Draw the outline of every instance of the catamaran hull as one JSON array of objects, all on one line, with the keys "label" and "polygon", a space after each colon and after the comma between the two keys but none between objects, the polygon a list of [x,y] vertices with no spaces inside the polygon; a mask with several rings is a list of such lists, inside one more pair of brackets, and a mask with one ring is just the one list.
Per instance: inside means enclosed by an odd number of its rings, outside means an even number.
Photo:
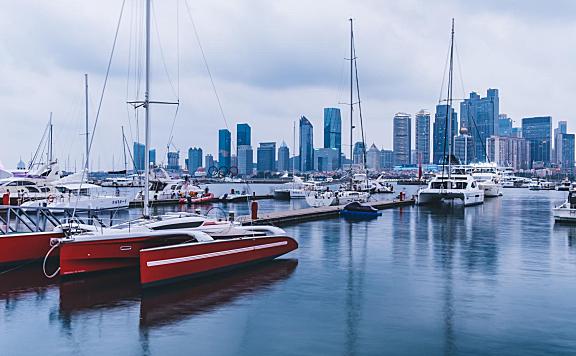
[{"label": "catamaran hull", "polygon": [[53,238],[59,238],[63,237],[63,233],[45,232],[37,232],[33,233],[23,233],[0,236],[0,266],[7,266],[40,259],[44,258],[50,248],[50,240]]},{"label": "catamaran hull", "polygon": [[556,222],[571,223],[576,223],[576,209],[562,208],[554,208],[553,211],[553,215]]},{"label": "catamaran hull", "polygon": [[140,275],[141,283],[144,287],[148,287],[200,276],[263,261],[273,259],[296,249],[298,245],[294,239],[286,236],[274,236],[270,237],[242,238],[230,240],[217,240],[201,243],[191,243],[140,250]]},{"label": "catamaran hull", "polygon": [[430,189],[426,191],[420,191],[417,196],[417,205],[424,205],[441,202],[441,201],[458,199],[462,201],[464,206],[470,206],[482,204],[484,203],[484,191],[482,190],[477,191],[473,192],[455,192],[436,190]]}]

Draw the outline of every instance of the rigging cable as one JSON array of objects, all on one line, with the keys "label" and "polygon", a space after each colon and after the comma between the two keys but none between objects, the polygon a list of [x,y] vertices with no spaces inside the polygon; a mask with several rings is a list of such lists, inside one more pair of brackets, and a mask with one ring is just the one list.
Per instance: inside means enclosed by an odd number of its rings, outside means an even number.
[{"label": "rigging cable", "polygon": [[[109,58],[105,77],[100,97],[95,119],[92,130],[92,135],[90,140],[88,152],[91,152],[92,146],[94,140],[96,129],[100,116],[101,109],[106,88],[110,73],[113,58],[117,42],[119,32],[122,18],[126,1],[127,0],[123,0],[121,7],[120,13],[117,24],[113,43]],[[86,175],[87,174],[86,169],[83,169],[82,176],[78,190],[80,191]],[[78,195],[72,214],[73,218],[75,215],[80,195]],[[84,167],[88,167],[88,163],[86,160]]]}]

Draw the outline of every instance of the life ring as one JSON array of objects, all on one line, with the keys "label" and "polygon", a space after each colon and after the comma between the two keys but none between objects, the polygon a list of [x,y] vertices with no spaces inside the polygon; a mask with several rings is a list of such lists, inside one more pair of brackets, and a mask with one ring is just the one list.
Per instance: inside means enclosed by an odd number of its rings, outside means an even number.
[{"label": "life ring", "polygon": [[54,202],[54,197],[51,193],[49,196],[48,194],[47,201],[50,203]]}]

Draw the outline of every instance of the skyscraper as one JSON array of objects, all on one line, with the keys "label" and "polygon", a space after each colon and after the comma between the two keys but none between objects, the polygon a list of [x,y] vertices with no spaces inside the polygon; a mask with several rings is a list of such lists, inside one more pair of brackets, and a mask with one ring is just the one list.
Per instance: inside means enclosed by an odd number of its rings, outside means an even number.
[{"label": "skyscraper", "polygon": [[381,169],[380,160],[380,151],[376,146],[375,144],[372,144],[369,150],[367,151],[366,156],[367,163],[366,164],[366,168],[368,169],[379,170]]},{"label": "skyscraper", "polygon": [[352,163],[358,165],[363,165],[364,163],[365,146],[364,146],[363,142],[359,141],[354,144],[353,149],[353,158]]},{"label": "skyscraper", "polygon": [[[430,164],[430,113],[424,110],[420,110],[415,116],[416,125],[415,130],[415,138],[417,160],[418,158],[422,164]],[[417,161],[412,163],[417,163]]]},{"label": "skyscraper", "polygon": [[207,154],[204,161],[205,163],[205,167],[207,174],[210,169],[211,168],[215,166],[214,164],[214,160],[212,154]]},{"label": "skyscraper", "polygon": [[530,144],[526,139],[515,137],[508,137],[492,136],[487,139],[486,148],[489,160],[497,165],[501,167],[510,167],[516,170],[525,169],[529,169],[531,165],[530,150]]},{"label": "skyscraper", "polygon": [[339,156],[338,151],[334,148],[321,148],[315,149],[314,158],[314,170],[322,172],[334,171],[338,169],[339,160]]},{"label": "skyscraper", "polygon": [[180,170],[179,159],[179,152],[170,152],[170,150],[167,154],[167,159],[168,163],[166,168],[170,171],[178,171]]},{"label": "skyscraper", "polygon": [[257,170],[259,173],[264,172],[272,172],[276,171],[275,165],[276,163],[276,142],[262,142],[257,149]]},{"label": "skyscraper", "polygon": [[558,121],[558,127],[554,131],[554,141],[553,154],[552,161],[560,165],[563,159],[562,154],[563,156],[562,149],[562,143],[563,135],[567,134],[567,121]]},{"label": "skyscraper", "polygon": [[392,150],[388,150],[382,149],[380,152],[380,168],[383,169],[391,169],[394,167],[393,158],[393,152]]},{"label": "skyscraper", "polygon": [[447,124],[448,104],[440,104],[436,106],[435,119],[433,127],[433,164],[441,164],[449,154],[449,143],[458,132],[458,127],[457,114],[452,107],[451,109],[451,115],[452,119],[451,124],[451,133],[444,137],[448,130]]},{"label": "skyscraper", "polygon": [[560,156],[560,161],[558,162],[561,168],[562,172],[567,174],[574,175],[575,155],[575,134],[562,134],[562,142],[561,140],[562,153]]},{"label": "skyscraper", "polygon": [[512,135],[512,119],[508,118],[507,114],[501,114],[499,115],[498,124],[498,136],[505,137],[513,136]]},{"label": "skyscraper", "polygon": [[454,146],[453,150],[454,154],[461,164],[469,164],[473,160],[475,147],[473,137],[468,134],[468,130],[464,127],[460,129],[460,134],[454,138]]},{"label": "skyscraper", "polygon": [[304,116],[302,116],[299,122],[299,134],[300,132],[299,141],[300,170],[303,172],[312,171],[314,168],[314,163],[313,156],[314,152],[313,141],[313,126],[308,119]]},{"label": "skyscraper", "polygon": [[252,146],[248,145],[240,145],[237,149],[238,171],[239,175],[251,175],[253,170],[253,151]]},{"label": "skyscraper", "polygon": [[239,123],[241,124],[237,124],[237,147],[241,146],[242,145],[251,145],[251,127],[246,123]]},{"label": "skyscraper", "polygon": [[187,167],[188,170],[190,175],[193,175],[199,167],[202,167],[203,152],[201,148],[197,148],[196,147],[192,148],[189,148],[188,152]]},{"label": "skyscraper", "polygon": [[498,89],[487,89],[487,97],[481,98],[476,92],[471,92],[469,98],[460,103],[461,127],[467,128],[470,135],[475,138],[475,157],[476,161],[485,161],[486,157],[485,152],[485,143],[487,138],[493,135],[498,135],[499,123],[499,98]]},{"label": "skyscraper", "polygon": [[551,151],[552,118],[549,115],[544,117],[540,117],[522,118],[522,135],[530,144],[530,155],[532,163],[530,168],[534,167],[534,163],[537,162],[544,165],[550,165]]},{"label": "skyscraper", "polygon": [[396,113],[393,120],[393,139],[394,161],[395,165],[409,165],[411,162],[411,115],[404,113]]},{"label": "skyscraper", "polygon": [[282,142],[282,143],[278,149],[278,153],[277,170],[280,171],[287,171],[292,169],[291,165],[290,164],[290,152],[288,147],[285,142]]},{"label": "skyscraper", "polygon": [[[145,145],[134,141],[133,145],[134,171],[144,171],[145,167],[145,158],[144,154],[145,150]],[[149,149],[149,160],[151,165],[155,165],[156,161],[156,149]]]},{"label": "skyscraper", "polygon": [[219,149],[218,160],[219,168],[225,168],[229,169],[231,166],[231,132],[227,129],[219,129]]},{"label": "skyscraper", "polygon": [[340,109],[336,108],[324,108],[324,148],[332,148],[337,150],[339,154],[338,155],[339,158],[338,167],[341,167],[340,157],[342,152],[341,147],[342,137],[341,139],[342,131],[342,125],[341,114]]}]

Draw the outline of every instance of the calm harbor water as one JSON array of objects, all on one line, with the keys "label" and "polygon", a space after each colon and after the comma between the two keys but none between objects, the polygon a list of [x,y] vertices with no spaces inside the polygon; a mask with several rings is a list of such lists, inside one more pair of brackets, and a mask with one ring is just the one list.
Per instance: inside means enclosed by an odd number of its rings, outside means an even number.
[{"label": "calm harbor water", "polygon": [[[440,208],[416,207],[387,210],[376,220],[355,222],[337,218],[289,226],[284,229],[298,240],[301,248],[279,260],[226,274],[142,293],[132,272],[107,274],[66,281],[46,280],[38,266],[31,266],[0,275],[0,355],[159,355],[182,354],[215,355],[509,355],[576,354],[576,227],[554,224],[550,209],[563,200],[566,193],[507,189],[503,197],[489,200],[483,205],[464,209],[457,205],[446,205]],[[298,206],[305,203],[269,201],[260,201],[261,210],[280,210]],[[239,215],[248,214],[248,203],[220,205],[225,211],[232,209]]]}]

